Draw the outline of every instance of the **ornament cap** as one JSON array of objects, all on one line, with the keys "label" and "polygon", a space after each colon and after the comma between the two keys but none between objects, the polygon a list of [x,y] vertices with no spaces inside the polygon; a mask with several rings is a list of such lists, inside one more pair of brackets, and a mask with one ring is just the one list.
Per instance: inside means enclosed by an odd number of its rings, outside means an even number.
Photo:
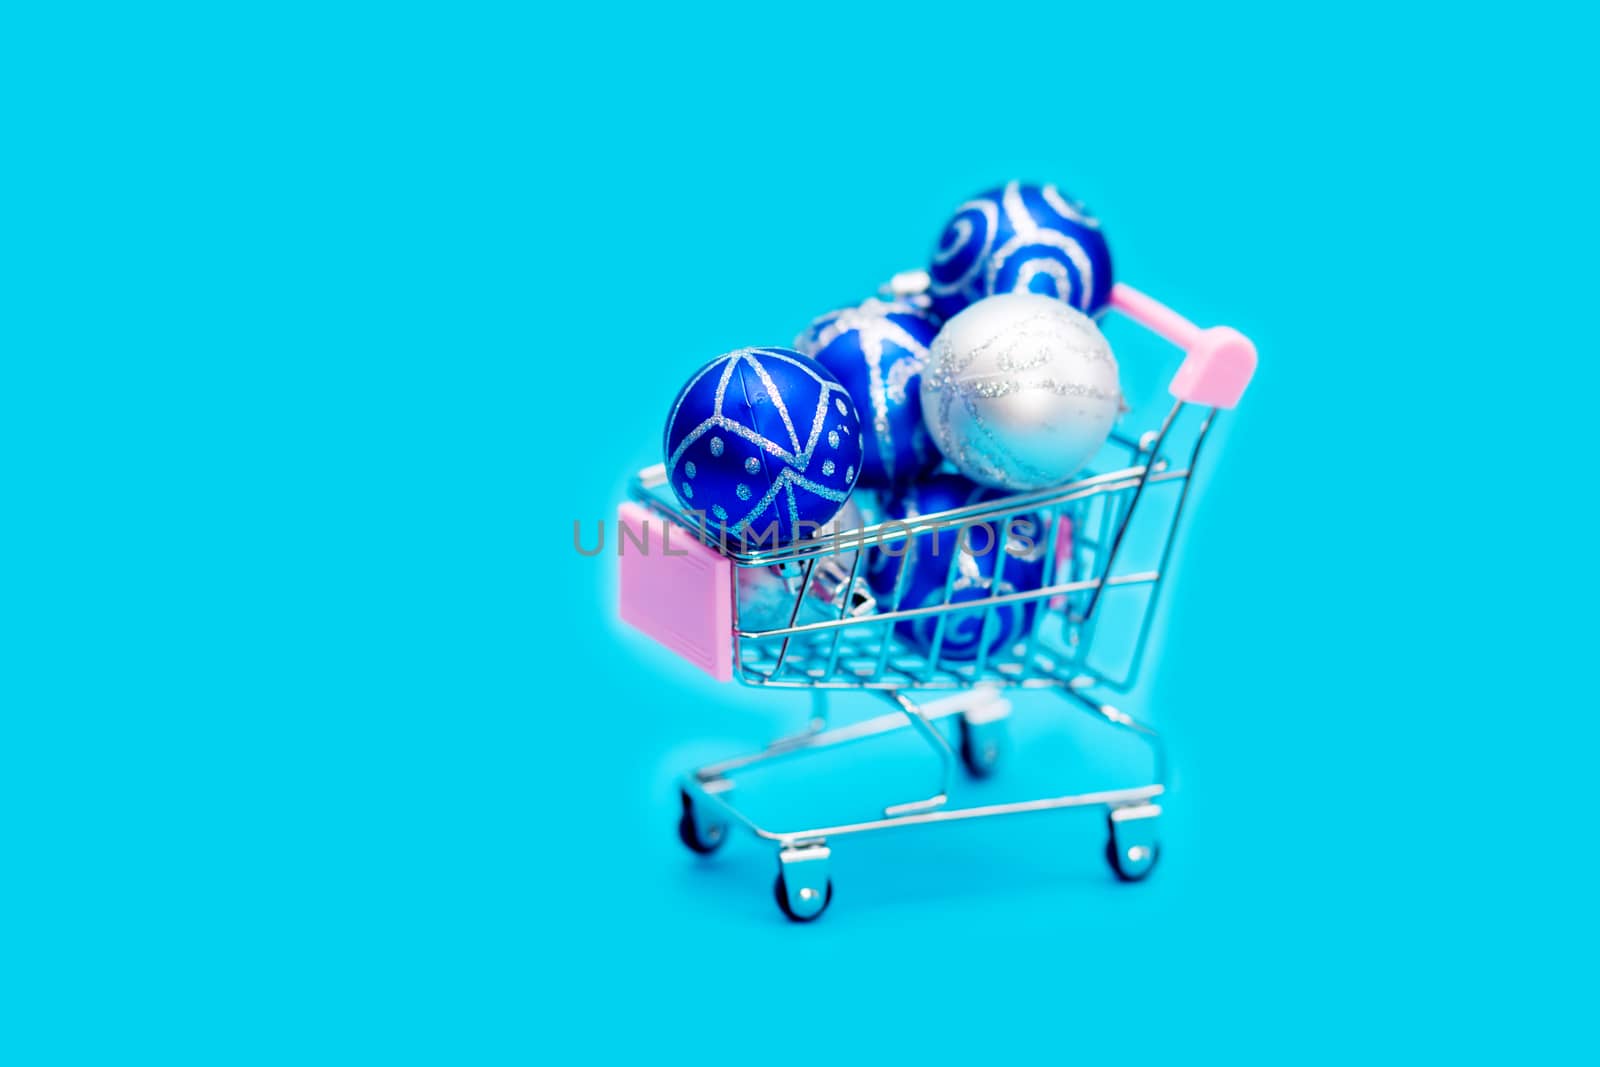
[{"label": "ornament cap", "polygon": [[899,298],[913,297],[926,293],[931,285],[931,275],[925,270],[918,269],[899,272],[892,277],[884,288],[889,294]]}]

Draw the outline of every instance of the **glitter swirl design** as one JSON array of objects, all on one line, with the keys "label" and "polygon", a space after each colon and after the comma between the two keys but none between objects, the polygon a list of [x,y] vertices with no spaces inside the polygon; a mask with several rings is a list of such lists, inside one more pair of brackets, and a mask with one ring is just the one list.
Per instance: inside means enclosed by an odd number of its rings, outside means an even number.
[{"label": "glitter swirl design", "polygon": [[[941,660],[970,661],[977,658],[984,631],[986,611],[979,606],[969,611],[952,612],[945,616]],[[1035,608],[1032,602],[1021,605],[1004,605],[994,611],[988,646],[992,656],[1025,636],[1031,629]],[[982,600],[1019,591],[1010,582],[963,574],[953,584],[948,603],[955,604]],[[939,625],[939,616],[931,615],[906,621],[901,636],[923,651],[932,649]],[[907,604],[907,608],[926,607],[944,603],[941,589],[931,589],[915,604]],[[973,557],[964,553],[957,565],[963,568]]]},{"label": "glitter swirl design", "polygon": [[1053,185],[1034,185],[1013,181],[963,203],[942,233],[930,269],[933,310],[945,320],[982,297],[1007,292],[1033,292],[1055,298],[1098,318],[1108,306],[1113,279],[1109,248],[1096,218],[1080,204],[1065,196]]},{"label": "glitter swirl design", "polygon": [[[1014,517],[1001,545],[996,522],[970,524],[966,533],[949,528],[916,536],[909,556],[871,549],[867,562],[867,577],[883,610],[890,610],[898,591],[900,609],[983,601],[991,597],[1040,588],[1044,583],[1044,532],[1049,526],[1043,513],[1026,513]],[[941,661],[971,661],[986,649],[985,655],[998,657],[1032,630],[1038,609],[1037,601],[996,606],[986,642],[984,633],[986,609],[975,605],[971,610],[904,620],[896,625],[895,634],[917,650],[930,652],[942,618]],[[937,474],[884,501],[886,514],[896,520],[907,520],[1003,497],[1005,493],[985,488],[955,474]],[[948,601],[944,597],[951,566],[955,568]]]},{"label": "glitter swirl design", "polygon": [[864,454],[861,470],[861,484],[888,488],[911,480],[937,463],[938,455],[921,420],[920,375],[938,325],[923,311],[905,302],[870,299],[857,306],[833,311],[816,319],[795,341],[796,349],[811,356],[839,378],[867,422],[870,436],[857,441]]},{"label": "glitter swirl design", "polygon": [[1037,294],[1011,293],[980,302],[950,321],[934,342],[921,384],[924,418],[939,449],[964,475],[986,485],[1031,490],[1060,483],[1087,462],[1105,441],[1122,406],[1118,369],[1109,345],[1092,320],[1068,306]]}]

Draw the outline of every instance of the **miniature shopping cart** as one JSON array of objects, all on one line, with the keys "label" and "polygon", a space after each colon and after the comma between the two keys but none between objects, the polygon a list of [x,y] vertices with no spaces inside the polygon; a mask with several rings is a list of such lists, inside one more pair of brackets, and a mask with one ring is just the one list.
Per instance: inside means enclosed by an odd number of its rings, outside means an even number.
[{"label": "miniature shopping cart", "polygon": [[[1071,808],[1103,812],[1109,828],[1105,854],[1115,875],[1128,882],[1146,878],[1159,858],[1158,826],[1166,766],[1157,732],[1108,702],[1133,687],[1150,638],[1159,587],[1168,567],[1192,477],[1218,410],[1235,407],[1257,366],[1254,346],[1229,327],[1202,329],[1140,292],[1118,283],[1111,308],[1185,351],[1184,361],[1169,386],[1175,400],[1158,427],[1136,437],[1113,433],[1095,470],[1068,484],[765,550],[728,547],[670,496],[661,464],[639,472],[620,511],[618,538],[647,546],[654,531],[658,551],[630,551],[619,543],[621,617],[719,679],[762,688],[811,690],[814,706],[808,729],[756,752],[695,769],[681,778],[680,838],[695,853],[711,853],[740,825],[778,850],[777,904],[792,920],[813,921],[831,902],[830,845],[840,838],[903,827]],[[1149,744],[1154,769],[1149,782],[1124,788],[957,808],[948,805],[957,759],[978,778],[995,770],[1008,706],[1006,687],[1048,688],[1112,728],[1129,732]],[[908,727],[938,756],[939,785],[933,794],[898,803],[863,821],[779,830],[760,825],[733,803],[737,773]],[[902,588],[876,598],[859,593],[870,546],[899,554],[902,576],[933,539],[924,535],[955,525],[989,523],[1004,531],[1028,516],[1046,517],[1044,580],[1039,587],[1012,591],[997,585],[981,598],[954,599],[960,553],[950,553],[943,599],[910,607],[901,603]],[[793,593],[785,626],[742,620],[739,569],[765,568]],[[875,691],[891,705],[886,715],[828,729],[826,694],[844,689]],[[1031,601],[1036,622],[1009,646],[991,641],[1004,611],[1021,611]],[[950,628],[983,626],[974,658],[941,656]],[[897,625],[916,619],[932,639],[914,644],[897,637]],[[1097,630],[1114,626],[1132,641],[1096,642]],[[955,691],[920,703],[912,693]],[[953,741],[936,723],[954,718]],[[1112,610],[1116,601],[1137,596],[1123,611]],[[1101,655],[1104,645],[1117,645],[1119,655]]]}]

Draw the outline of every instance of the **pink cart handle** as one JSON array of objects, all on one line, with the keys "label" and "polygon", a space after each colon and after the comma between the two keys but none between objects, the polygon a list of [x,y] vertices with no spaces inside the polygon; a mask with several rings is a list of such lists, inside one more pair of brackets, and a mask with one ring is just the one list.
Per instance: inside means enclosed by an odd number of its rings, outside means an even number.
[{"label": "pink cart handle", "polygon": [[1184,350],[1187,356],[1169,386],[1170,394],[1184,402],[1229,409],[1236,406],[1254,374],[1258,360],[1254,345],[1247,337],[1228,327],[1200,328],[1160,302],[1123,283],[1116,283],[1112,289],[1111,306],[1127,317]]}]

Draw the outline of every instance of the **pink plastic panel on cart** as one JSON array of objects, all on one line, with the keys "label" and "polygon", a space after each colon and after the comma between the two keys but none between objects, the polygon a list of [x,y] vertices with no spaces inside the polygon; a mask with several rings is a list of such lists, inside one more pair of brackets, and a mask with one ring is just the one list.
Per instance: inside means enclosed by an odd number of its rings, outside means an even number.
[{"label": "pink plastic panel on cart", "polygon": [[691,532],[626,501],[618,509],[619,612],[622,619],[722,682],[732,679],[732,590],[733,564],[703,543]]},{"label": "pink plastic panel on cart", "polygon": [[1145,294],[1122,283],[1113,285],[1111,304],[1118,311],[1184,350],[1187,356],[1168,388],[1173,396],[1188,403],[1230,409],[1238,404],[1256,369],[1257,355],[1253,342],[1229,327],[1199,328],[1181,315]]}]

